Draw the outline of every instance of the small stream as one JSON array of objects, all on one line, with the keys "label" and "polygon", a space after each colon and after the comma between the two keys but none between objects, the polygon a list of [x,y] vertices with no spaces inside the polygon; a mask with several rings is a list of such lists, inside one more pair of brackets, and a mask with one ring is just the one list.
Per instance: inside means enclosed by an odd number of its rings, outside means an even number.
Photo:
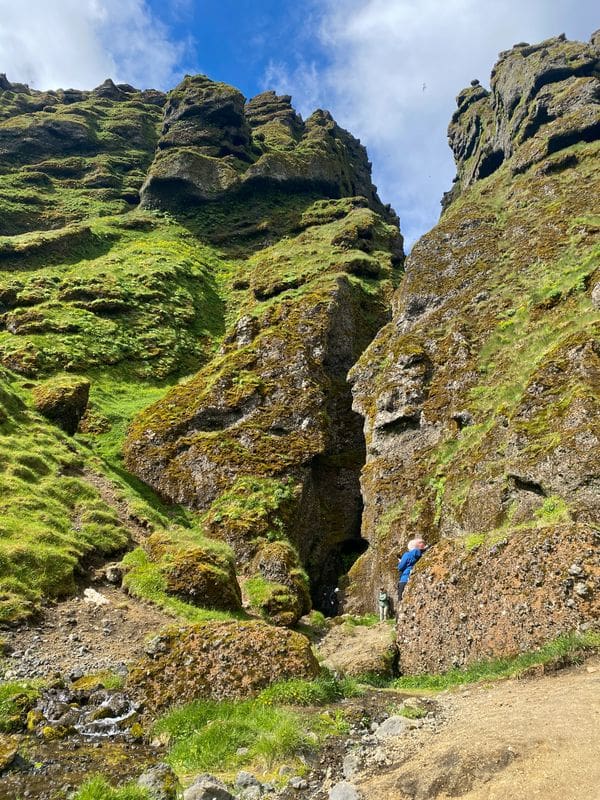
[{"label": "small stream", "polygon": [[87,777],[100,772],[116,784],[132,779],[162,758],[163,750],[160,745],[151,745],[133,736],[130,727],[138,721],[142,706],[123,692],[96,688],[89,690],[55,686],[44,691],[29,716],[31,732],[9,737],[19,748],[18,755],[10,766],[0,777],[0,800],[35,798],[39,800],[65,800]]}]

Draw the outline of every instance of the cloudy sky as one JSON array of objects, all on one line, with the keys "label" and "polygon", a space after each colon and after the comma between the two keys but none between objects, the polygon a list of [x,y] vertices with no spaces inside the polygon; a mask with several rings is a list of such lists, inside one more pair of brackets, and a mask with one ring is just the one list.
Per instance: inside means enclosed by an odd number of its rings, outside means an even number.
[{"label": "cloudy sky", "polygon": [[454,170],[446,140],[446,129],[458,91],[476,77],[486,84],[498,52],[520,41],[535,42],[564,31],[569,38],[586,40],[600,25],[598,0],[394,0],[25,0],[0,0],[0,69],[10,80],[26,82],[36,88],[92,88],[108,77],[142,87],[171,88],[185,73],[201,72],[238,86],[248,97],[268,87],[292,94],[297,107],[305,117],[316,107],[325,107],[367,145],[374,167],[374,177],[383,200],[392,204],[400,214],[402,229],[409,244],[437,221],[441,193],[449,188]]}]

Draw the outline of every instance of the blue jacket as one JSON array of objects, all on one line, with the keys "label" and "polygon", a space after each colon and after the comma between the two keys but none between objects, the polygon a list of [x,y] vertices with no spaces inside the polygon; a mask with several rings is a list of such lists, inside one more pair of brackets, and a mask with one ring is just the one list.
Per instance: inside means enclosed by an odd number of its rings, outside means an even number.
[{"label": "blue jacket", "polygon": [[408,551],[403,555],[398,564],[399,580],[400,583],[404,583],[408,582],[412,570],[417,561],[422,557],[422,551],[416,547],[415,549]]}]

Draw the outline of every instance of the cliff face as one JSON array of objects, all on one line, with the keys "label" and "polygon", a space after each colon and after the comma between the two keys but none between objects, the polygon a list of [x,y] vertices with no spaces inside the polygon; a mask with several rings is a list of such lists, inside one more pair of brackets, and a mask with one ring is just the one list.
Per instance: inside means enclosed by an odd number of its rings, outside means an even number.
[{"label": "cliff face", "polygon": [[362,532],[371,547],[352,569],[348,601],[357,608],[373,602],[364,589],[382,581],[393,587],[395,557],[412,535],[422,533],[435,545],[417,567],[403,601],[398,637],[404,671],[433,670],[535,646],[548,638],[597,619],[600,600],[600,458],[598,421],[600,408],[600,166],[600,52],[597,34],[589,45],[554,38],[537,46],[519,45],[502,55],[492,74],[491,92],[475,85],[461,93],[448,133],[457,161],[458,180],[439,224],[416,244],[407,262],[405,280],[394,298],[393,321],[382,329],[352,372],[355,409],[364,416],[368,461],[361,477],[365,507]]},{"label": "cliff face", "polygon": [[[309,590],[317,600],[361,550],[359,473],[365,457],[361,420],[352,410],[347,372],[389,315],[389,302],[404,260],[396,215],[376,197],[365,148],[322,110],[304,122],[291,107],[290,98],[266,92],[248,101],[235,89],[202,76],[188,77],[168,95],[106,82],[92,91],[35,91],[0,77],[0,361],[6,393],[23,404],[23,419],[50,435],[40,438],[41,463],[26,469],[16,441],[22,430],[9,415],[0,418],[0,432],[11,480],[6,503],[29,507],[37,491],[42,499],[23,525],[41,525],[64,476],[52,439],[53,422],[73,435],[75,486],[96,501],[91,474],[104,471],[143,521],[147,535],[129,558],[127,580],[131,591],[158,585],[159,595],[197,606],[235,610],[240,602],[231,546],[247,600],[268,618],[288,625],[310,607]],[[0,620],[26,615],[42,598],[67,592],[85,556],[124,547],[130,539],[111,516],[78,547],[81,506],[60,510],[60,525],[74,536],[58,536],[42,558],[25,530],[1,528]],[[141,477],[161,496],[150,498],[160,515],[154,515],[130,473]],[[24,544],[24,556],[9,544],[16,534]],[[19,557],[29,569],[16,578]],[[42,580],[44,571],[56,572],[55,580]],[[193,513],[169,507],[180,502]]]},{"label": "cliff face", "polygon": [[272,619],[290,624],[310,607],[306,568],[313,597],[318,604],[326,588],[332,589],[349,559],[361,552],[359,472],[365,457],[360,418],[352,412],[347,373],[387,317],[390,292],[403,257],[401,239],[392,214],[380,204],[370,178],[365,149],[326,114],[318,111],[305,123],[292,111],[288,98],[266,93],[245,104],[237,90],[199,78],[187,79],[169,96],[158,154],[142,190],[142,205],[176,210],[190,204],[202,212],[219,218],[219,244],[239,258],[224,280],[228,307],[227,329],[220,351],[201,371],[144,412],[130,429],[125,451],[127,467],[165,497],[202,513],[207,532],[233,546],[251,601]]}]

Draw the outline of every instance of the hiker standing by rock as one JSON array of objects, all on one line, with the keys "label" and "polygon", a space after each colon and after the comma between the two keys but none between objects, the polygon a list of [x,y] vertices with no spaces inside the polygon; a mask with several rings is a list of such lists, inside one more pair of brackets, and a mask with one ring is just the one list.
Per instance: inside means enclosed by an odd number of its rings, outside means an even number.
[{"label": "hiker standing by rock", "polygon": [[378,598],[379,616],[379,621],[383,622],[387,620],[389,611],[389,598],[387,593],[384,588],[385,587],[380,587]]},{"label": "hiker standing by rock", "polygon": [[402,556],[398,555],[398,601],[400,602],[413,568],[424,552],[428,548],[422,537],[416,537],[408,542],[407,550]]}]

